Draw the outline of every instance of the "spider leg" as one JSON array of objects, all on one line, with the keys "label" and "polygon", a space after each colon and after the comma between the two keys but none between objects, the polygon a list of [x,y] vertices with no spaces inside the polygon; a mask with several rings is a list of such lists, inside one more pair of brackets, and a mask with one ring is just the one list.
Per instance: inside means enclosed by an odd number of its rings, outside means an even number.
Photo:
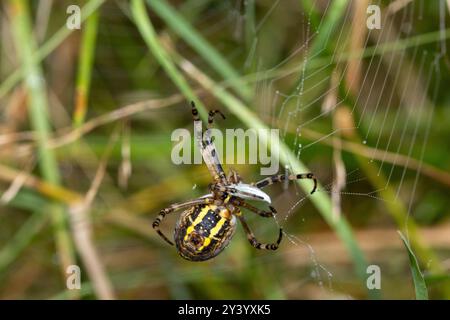
[{"label": "spider leg", "polygon": [[213,120],[214,122],[214,117],[216,114],[220,114],[223,119],[225,119],[225,117],[223,113],[219,110],[210,110],[208,116],[208,129],[212,128]]},{"label": "spider leg", "polygon": [[227,176],[227,179],[229,183],[236,184],[240,182],[241,181],[241,177],[239,175],[235,170],[231,169],[229,169],[229,172]]},{"label": "spider leg", "polygon": [[213,128],[214,117],[216,114],[220,114],[223,119],[225,119],[225,117],[223,113],[219,110],[210,110],[208,116],[208,120],[207,129],[205,132],[203,141],[207,144],[209,143],[213,143],[213,140],[211,136],[211,130],[209,130]]},{"label": "spider leg", "polygon": [[239,201],[235,203],[235,205],[240,206],[249,210],[263,217],[273,217],[275,213],[277,213],[276,209],[274,207],[270,206],[269,205],[270,211],[268,211],[262,210],[251,205],[244,201]]},{"label": "spider leg", "polygon": [[276,175],[266,178],[255,183],[252,184],[261,189],[267,186],[281,181],[285,181],[286,179],[290,180],[305,179],[309,179],[313,180],[314,184],[314,186],[311,192],[312,195],[316,190],[317,188],[317,180],[315,176],[311,173],[305,173],[307,174],[286,175]]},{"label": "spider leg", "polygon": [[277,250],[282,239],[282,230],[280,227],[279,235],[278,239],[276,243],[262,243],[257,240],[248,225],[245,219],[242,215],[238,215],[238,217],[246,233],[248,241],[249,241],[251,245],[257,249],[268,250]]},{"label": "spider leg", "polygon": [[215,181],[226,182],[226,177],[222,166],[218,158],[216,149],[211,137],[210,127],[212,126],[214,114],[218,113],[220,114],[224,117],[222,113],[216,110],[210,111],[208,121],[208,129],[203,136],[202,122],[198,115],[198,111],[195,106],[195,104],[192,100],[191,104],[194,123],[194,130],[195,140],[201,152],[203,158],[207,166]]},{"label": "spider leg", "polygon": [[157,217],[154,221],[152,225],[153,229],[167,242],[172,245],[174,245],[172,241],[171,241],[164,235],[160,229],[160,223],[162,222],[166,215],[167,215],[183,208],[189,207],[201,204],[208,204],[212,202],[212,198],[199,198],[201,199],[197,199],[188,201],[181,203],[172,204],[172,205],[164,209],[162,209]]},{"label": "spider leg", "polygon": [[[214,117],[216,114],[220,114],[224,120],[226,118],[221,111],[217,110],[210,110],[208,116],[208,122],[207,129],[204,134],[202,143],[204,150],[204,158],[206,163],[208,158],[211,164],[214,168],[215,174],[219,176],[220,181],[224,183],[228,181],[222,166],[218,158],[216,148],[212,137],[211,136],[211,128],[213,127]],[[216,181],[218,179],[215,177]]]}]

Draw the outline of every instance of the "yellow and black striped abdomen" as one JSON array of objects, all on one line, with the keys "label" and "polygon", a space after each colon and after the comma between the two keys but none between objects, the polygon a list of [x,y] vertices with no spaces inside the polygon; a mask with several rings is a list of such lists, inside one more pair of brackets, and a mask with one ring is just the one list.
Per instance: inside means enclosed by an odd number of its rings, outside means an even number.
[{"label": "yellow and black striped abdomen", "polygon": [[233,235],[236,227],[236,219],[229,211],[226,207],[210,204],[208,205],[201,205],[195,206],[183,212],[176,226],[174,236],[175,244],[180,255],[187,260],[196,261],[202,261],[210,259],[217,255],[227,246]]}]

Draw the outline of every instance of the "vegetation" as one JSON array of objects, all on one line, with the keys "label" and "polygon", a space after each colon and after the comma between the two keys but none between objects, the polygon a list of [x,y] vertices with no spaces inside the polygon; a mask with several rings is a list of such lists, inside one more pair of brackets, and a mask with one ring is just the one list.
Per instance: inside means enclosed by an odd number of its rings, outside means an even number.
[{"label": "vegetation", "polygon": [[[369,29],[366,21],[377,16],[368,0],[213,1],[209,0],[53,1],[12,0],[1,3],[0,93],[0,298],[87,299],[331,299],[450,299],[449,150],[447,146],[450,94],[447,89],[450,79],[448,1],[379,1],[381,29]],[[189,103],[195,101],[205,121],[209,109],[221,109],[227,119],[215,121],[218,129],[278,129],[280,136],[274,143],[260,130],[258,138],[264,147],[279,151],[280,172],[312,172],[319,178],[319,191],[310,196],[310,182],[273,185],[267,189],[278,212],[274,219],[265,219],[244,211],[258,239],[264,242],[275,241],[278,227],[282,225],[286,235],[278,251],[257,251],[249,245],[241,226],[227,249],[215,259],[200,263],[186,262],[154,232],[151,225],[160,210],[171,204],[205,195],[211,177],[204,164],[176,165],[170,159],[175,142],[170,137],[176,128],[194,129]],[[235,168],[248,183],[260,179],[260,165],[224,164],[225,169]],[[379,265],[382,277],[380,290],[367,288],[368,265]],[[81,267],[81,289],[67,290],[68,281],[72,264]],[[74,4],[79,6],[81,29],[71,29],[66,21],[77,18],[77,11],[66,10]],[[172,233],[178,214],[169,215],[162,227],[168,235]]]}]

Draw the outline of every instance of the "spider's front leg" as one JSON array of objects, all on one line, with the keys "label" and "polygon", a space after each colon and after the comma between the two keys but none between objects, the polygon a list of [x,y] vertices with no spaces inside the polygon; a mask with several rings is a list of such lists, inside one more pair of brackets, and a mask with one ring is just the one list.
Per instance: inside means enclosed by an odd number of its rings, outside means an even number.
[{"label": "spider's front leg", "polygon": [[212,203],[213,199],[208,197],[209,198],[202,198],[180,203],[173,204],[167,208],[161,210],[159,214],[152,224],[152,226],[157,233],[167,242],[172,245],[174,245],[174,243],[167,238],[162,232],[160,229],[160,224],[166,216],[167,215],[181,209],[194,206],[196,205]]},{"label": "spider's front leg", "polygon": [[276,243],[262,243],[258,241],[249,227],[245,219],[242,215],[237,215],[246,233],[248,241],[249,241],[251,245],[257,249],[266,250],[277,250],[282,239],[283,232],[281,228],[280,228],[279,232],[279,236]]},{"label": "spider's front leg", "polygon": [[277,212],[275,208],[271,206],[269,206],[270,211],[268,211],[262,210],[253,206],[249,204],[244,201],[241,201],[237,200],[234,204],[241,207],[245,208],[257,214],[262,217],[273,217]]},{"label": "spider's front leg", "polygon": [[314,184],[311,194],[312,194],[316,191],[317,187],[317,180],[313,173],[306,173],[305,174],[287,175],[277,175],[271,176],[269,177],[252,184],[261,189],[269,185],[271,185],[275,183],[287,180],[308,179],[313,180]]},{"label": "spider's front leg", "polygon": [[221,119],[225,119],[225,115],[219,110],[210,110],[208,116],[208,124],[207,128],[210,129],[213,127],[214,117],[217,114],[221,114],[219,115],[223,118]]},{"label": "spider's front leg", "polygon": [[229,183],[236,184],[240,182],[241,181],[241,177],[240,176],[235,170],[231,169],[229,169],[229,172],[227,176],[227,180]]},{"label": "spider's front leg", "polygon": [[219,181],[226,184],[226,177],[222,166],[218,158],[217,152],[214,144],[211,137],[211,129],[215,113],[216,114],[220,114],[223,118],[224,116],[220,111],[216,110],[210,111],[208,119],[208,129],[203,135],[202,122],[199,116],[198,111],[195,106],[195,102],[191,102],[192,114],[194,122],[194,130],[195,140],[201,152],[203,159],[215,181]]}]

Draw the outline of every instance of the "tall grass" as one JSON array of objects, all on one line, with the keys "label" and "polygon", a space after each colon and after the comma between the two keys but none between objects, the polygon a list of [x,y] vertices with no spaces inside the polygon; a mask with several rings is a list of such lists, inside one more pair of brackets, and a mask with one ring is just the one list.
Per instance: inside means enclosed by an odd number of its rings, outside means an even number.
[{"label": "tall grass", "polygon": [[88,18],[87,18],[81,43],[78,73],[77,77],[75,106],[73,118],[74,126],[79,128],[83,123],[86,115],[90,88],[91,83],[93,63],[95,52],[96,39],[99,20],[99,14],[97,10]]},{"label": "tall grass", "polygon": [[[48,110],[48,104],[46,95],[45,80],[40,66],[33,57],[36,50],[36,45],[32,36],[31,22],[27,1],[21,0],[19,1],[10,1],[9,4],[12,15],[14,37],[16,48],[22,60],[25,87],[28,91],[28,106],[31,124],[33,128],[37,133],[39,150],[38,155],[38,162],[43,178],[50,183],[56,185],[61,184],[61,179],[57,162],[53,151],[47,148],[47,142],[51,133],[51,127]],[[71,238],[69,234],[66,216],[62,207],[57,204],[53,204],[47,208],[51,217],[57,250],[60,257],[60,262],[61,274],[65,276],[67,267],[74,264],[76,260]],[[36,224],[33,219],[29,224],[34,225]]]},{"label": "tall grass", "polygon": [[[307,168],[294,154],[287,145],[280,141],[276,141],[274,145],[270,145],[268,136],[261,133],[268,132],[268,127],[238,99],[224,89],[220,86],[216,84],[204,74],[196,70],[195,80],[204,88],[215,96],[239,119],[248,127],[258,129],[259,139],[263,142],[265,146],[271,148],[273,153],[277,154],[276,150],[279,150],[281,162],[285,165],[289,165],[295,173],[310,172]],[[311,200],[330,226],[334,229],[349,251],[354,263],[356,272],[363,282],[366,278],[366,261],[359,247],[345,218],[337,220],[333,219],[331,215],[331,203],[329,197],[324,193],[318,193],[311,197]],[[169,74],[172,80],[176,83],[185,91],[192,92],[185,87],[186,82],[180,74],[174,71],[173,64],[170,60],[169,55],[164,48],[157,41],[150,22],[146,14],[145,9],[141,0],[133,0],[133,15],[139,26],[143,37],[156,57],[163,62],[163,66],[170,71]],[[189,62],[178,56],[178,62],[181,68],[185,65],[185,70],[193,67]],[[310,187],[299,181],[299,185],[307,192],[309,193]],[[185,38],[185,41],[190,42],[191,38]],[[208,51],[201,54],[205,57],[208,53]],[[319,185],[319,189],[323,188]]]},{"label": "tall grass", "polygon": [[[264,2],[250,0],[235,3],[204,0],[189,0],[182,3],[168,0],[133,0],[129,2],[89,1],[82,7],[79,46],[71,46],[69,37],[74,31],[63,25],[48,24],[48,37],[39,48],[35,41],[32,24],[35,5],[25,0],[10,1],[7,5],[15,53],[11,54],[2,42],[1,57],[17,59],[18,66],[0,82],[0,99],[7,107],[0,111],[8,123],[0,123],[0,180],[9,197],[2,196],[0,235],[0,296],[71,298],[111,298],[116,291],[119,298],[268,298],[277,299],[351,296],[357,298],[410,297],[414,289],[417,299],[448,297],[448,271],[440,258],[441,248],[448,248],[446,230],[448,176],[435,177],[447,169],[448,151],[441,147],[447,133],[445,105],[449,95],[442,88],[449,81],[444,61],[438,65],[442,82],[435,89],[440,93],[435,124],[443,132],[433,131],[424,161],[434,174],[423,176],[414,198],[396,198],[394,191],[400,178],[394,174],[390,182],[367,157],[372,152],[384,153],[380,146],[362,145],[360,135],[365,127],[342,130],[339,137],[343,151],[342,159],[348,170],[356,168],[361,175],[348,183],[342,198],[342,214],[339,219],[332,215],[332,204],[325,185],[332,178],[330,148],[336,148],[330,117],[326,114],[303,131],[301,141],[309,139],[315,144],[299,157],[291,143],[299,129],[281,114],[276,117],[280,107],[295,107],[288,97],[302,96],[300,104],[318,99],[310,108],[298,114],[297,124],[320,112],[321,97],[329,90],[333,72],[341,76],[349,63],[360,59],[363,72],[367,58],[383,60],[387,54],[410,49],[423,48],[436,53],[450,35],[450,29],[435,30],[432,3],[425,4],[424,16],[414,33],[395,40],[378,44],[373,41],[357,50],[348,50],[351,29],[344,17],[352,15],[352,1],[334,0],[325,9],[313,0]],[[282,221],[280,215],[301,197],[294,186],[272,198],[282,208],[276,222],[284,225],[289,239],[301,238],[302,246],[285,241],[277,252],[258,252],[249,246],[242,232],[237,232],[228,249],[215,259],[203,264],[192,264],[177,257],[175,249],[164,245],[150,225],[158,210],[172,203],[203,195],[211,178],[204,166],[175,166],[168,159],[172,151],[171,130],[176,127],[193,127],[187,103],[195,100],[205,121],[208,108],[226,108],[227,120],[216,124],[258,129],[258,139],[296,173],[315,171],[321,177],[320,190],[301,203],[304,207]],[[391,277],[383,279],[381,292],[365,289],[369,261],[380,265]],[[81,290],[69,292],[65,288],[65,267],[76,263],[79,255],[83,277]],[[355,108],[345,121],[352,124],[359,111],[354,92],[348,93],[348,83],[342,81],[334,93],[342,105]],[[83,223],[69,229],[67,209],[88,199],[89,205],[83,213]],[[270,239],[274,223],[248,216],[257,237]],[[66,68],[61,72],[69,79],[63,93],[55,91],[54,66]],[[288,129],[284,140],[272,142],[266,134],[270,124]],[[368,239],[371,233],[389,235],[393,228],[402,230],[408,240]],[[126,187],[120,183],[120,165],[128,160],[133,169]],[[69,57],[78,54],[76,69],[60,63],[62,48]],[[22,160],[37,155],[38,170],[20,169]],[[109,141],[114,140],[123,133],[122,144],[129,144],[129,158]],[[420,160],[411,158],[415,166],[391,160],[392,166],[405,167],[415,172],[422,167]],[[122,121],[129,125],[130,132],[112,131],[112,125]],[[250,165],[237,168],[244,178],[255,173]],[[298,186],[308,195],[311,189],[309,182],[299,181]],[[379,190],[366,197],[345,197],[346,191],[351,195],[364,195],[364,190]],[[174,214],[164,225],[168,233],[173,232]],[[65,4],[54,3],[50,16],[54,17]],[[388,109],[388,119],[402,105],[393,103]],[[12,90],[22,82],[26,99],[21,103],[20,90]],[[276,99],[269,101],[267,93],[278,88]],[[412,273],[412,288],[409,273],[404,272],[407,260]],[[419,155],[419,146],[412,146],[412,157]],[[374,125],[386,138],[386,133],[375,120]],[[405,201],[411,201],[414,212],[406,208]],[[375,89],[384,85],[374,77]],[[48,221],[54,233],[46,234]],[[26,121],[12,115],[27,115]],[[342,26],[341,40],[335,37]],[[20,113],[22,103],[28,109]]]}]

